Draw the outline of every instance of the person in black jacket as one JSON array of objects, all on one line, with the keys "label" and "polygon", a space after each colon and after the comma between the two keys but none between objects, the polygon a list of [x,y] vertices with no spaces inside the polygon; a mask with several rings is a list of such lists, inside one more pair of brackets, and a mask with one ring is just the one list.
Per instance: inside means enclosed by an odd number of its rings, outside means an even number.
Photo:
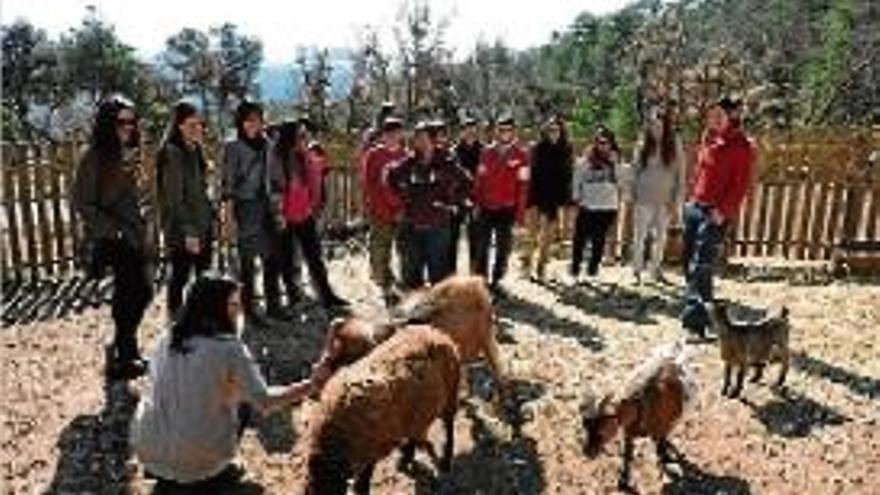
[{"label": "person in black jacket", "polygon": [[[475,119],[469,117],[464,119],[460,138],[453,150],[458,165],[465,170],[469,179],[472,180],[479,165],[480,157],[484,144],[480,141],[478,123]],[[451,263],[451,270],[454,274],[457,270],[457,258],[459,241],[462,226],[466,224],[466,232],[468,243],[468,252],[470,264],[470,272],[474,271],[475,250],[475,222],[472,221],[470,208],[466,207],[453,219],[451,226],[450,259]]]},{"label": "person in black jacket", "polygon": [[[241,297],[245,315],[251,321],[261,326],[269,324],[258,310],[255,297],[256,259],[261,259],[263,268],[262,286],[267,315],[274,318],[283,319],[288,316],[281,304],[281,295],[278,288],[278,281],[283,275],[280,259],[274,251],[280,235],[275,226],[269,188],[268,154],[270,144],[263,131],[263,107],[257,103],[245,100],[238,107],[235,115],[236,139],[226,143],[223,158],[223,199],[230,202],[235,220],[242,287]],[[295,300],[301,296],[294,279],[283,278],[289,298]]]},{"label": "person in black jacket", "polygon": [[557,116],[547,121],[542,130],[541,140],[533,147],[531,155],[531,168],[528,194],[527,237],[522,256],[522,267],[525,276],[531,278],[535,252],[538,251],[538,255],[535,274],[538,280],[544,280],[550,249],[556,235],[559,222],[559,212],[569,201],[571,194],[572,160],[572,149],[568,139],[564,121]]},{"label": "person in black jacket", "polygon": [[173,318],[183,301],[183,291],[193,273],[200,274],[210,267],[212,258],[213,222],[213,207],[208,197],[206,177],[206,163],[203,153],[204,121],[195,106],[187,102],[180,102],[174,107],[170,124],[157,156],[157,178],[161,200],[163,222],[166,244],[169,249],[172,264],[171,279],[168,289],[168,309]]},{"label": "person in black jacket", "polygon": [[114,287],[111,313],[115,328],[114,340],[108,352],[107,373],[109,379],[121,378],[132,379],[144,374],[147,365],[138,350],[137,331],[152,297],[152,287],[149,275],[150,257],[155,254],[141,206],[141,195],[136,182],[134,159],[139,141],[137,129],[137,115],[130,101],[117,97],[103,102],[99,105],[89,146],[78,167],[72,190],[73,204],[84,224],[84,235],[93,247],[86,262],[93,276],[101,276],[105,267],[113,268]]}]

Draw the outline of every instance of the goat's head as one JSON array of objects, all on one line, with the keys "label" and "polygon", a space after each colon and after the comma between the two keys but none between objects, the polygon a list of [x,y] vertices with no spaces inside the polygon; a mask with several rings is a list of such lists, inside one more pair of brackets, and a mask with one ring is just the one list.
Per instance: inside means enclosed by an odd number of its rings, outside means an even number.
[{"label": "goat's head", "polygon": [[597,403],[592,399],[587,401],[582,408],[582,422],[586,435],[584,451],[589,458],[596,458],[602,451],[604,446],[614,438],[620,426],[616,405],[612,396],[608,394]]},{"label": "goat's head", "polygon": [[332,322],[329,330],[331,337],[328,347],[325,351],[334,368],[338,369],[353,363],[366,355],[375,347],[373,326],[370,322],[357,318],[352,317],[344,319],[337,319]]}]

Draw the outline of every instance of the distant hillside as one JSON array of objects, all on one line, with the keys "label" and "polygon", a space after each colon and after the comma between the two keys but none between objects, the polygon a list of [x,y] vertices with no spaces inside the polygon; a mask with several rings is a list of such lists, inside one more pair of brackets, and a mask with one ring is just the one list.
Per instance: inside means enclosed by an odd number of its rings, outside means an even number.
[{"label": "distant hillside", "polygon": [[[302,78],[294,62],[286,64],[264,64],[258,75],[258,83],[261,89],[262,98],[268,102],[288,101],[298,98]],[[331,65],[333,69],[331,76],[331,99],[336,100],[345,99],[352,81],[350,54],[344,50],[330,50]]]}]

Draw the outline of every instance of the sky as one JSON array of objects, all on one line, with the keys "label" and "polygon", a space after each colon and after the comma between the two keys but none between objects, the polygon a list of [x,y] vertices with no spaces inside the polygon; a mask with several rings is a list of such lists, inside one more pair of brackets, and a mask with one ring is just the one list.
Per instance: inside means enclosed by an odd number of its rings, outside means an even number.
[{"label": "sky", "polygon": [[[22,17],[45,29],[53,37],[80,23],[88,5],[96,6],[101,17],[115,26],[120,39],[137,48],[142,56],[149,58],[161,51],[167,38],[185,26],[203,29],[229,21],[238,25],[243,33],[259,36],[263,40],[265,60],[269,63],[287,63],[295,59],[297,46],[342,47],[356,46],[359,33],[365,25],[376,26],[388,50],[394,40],[392,28],[402,0],[317,0],[308,2],[301,0],[57,0],[3,0],[0,13],[4,25]],[[429,0],[432,13],[450,18],[447,40],[457,55],[462,56],[471,50],[479,39],[491,42],[498,38],[519,49],[547,42],[554,30],[563,29],[583,10],[602,15],[626,5],[627,0],[541,0],[537,1],[495,0]]]}]

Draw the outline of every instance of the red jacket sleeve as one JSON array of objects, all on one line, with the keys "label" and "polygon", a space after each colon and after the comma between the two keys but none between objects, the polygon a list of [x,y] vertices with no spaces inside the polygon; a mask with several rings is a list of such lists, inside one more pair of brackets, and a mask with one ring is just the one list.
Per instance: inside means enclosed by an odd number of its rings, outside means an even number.
[{"label": "red jacket sleeve", "polygon": [[726,182],[730,186],[725,189],[725,193],[718,206],[720,212],[726,221],[731,221],[735,219],[738,214],[739,208],[744,200],[749,188],[755,156],[754,150],[752,146],[742,146],[730,150],[730,164],[728,171],[729,176]]}]

